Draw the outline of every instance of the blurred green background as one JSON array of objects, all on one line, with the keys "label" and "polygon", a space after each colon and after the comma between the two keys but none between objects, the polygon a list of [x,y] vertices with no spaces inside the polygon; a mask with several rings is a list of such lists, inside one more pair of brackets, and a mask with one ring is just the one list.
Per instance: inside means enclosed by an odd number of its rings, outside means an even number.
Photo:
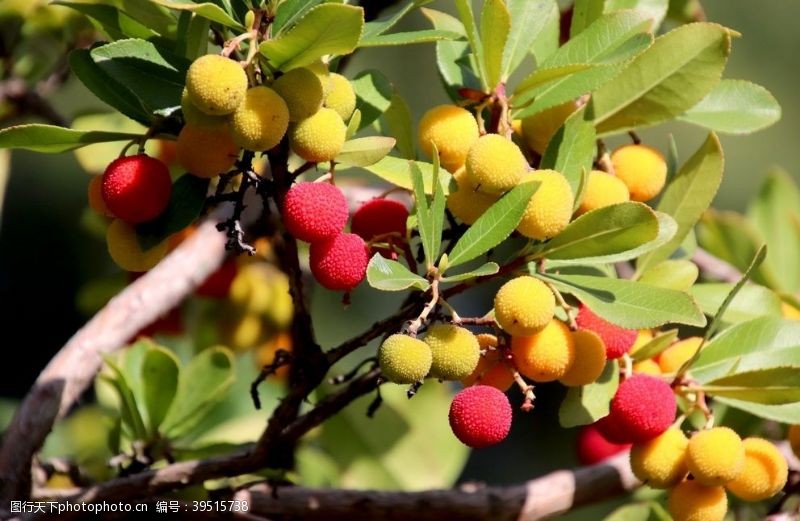
[{"label": "blurred green background", "polygon": [[[82,223],[89,177],[79,166],[72,153],[53,156],[14,151],[0,224],[0,329],[6,333],[2,344],[17,362],[7,362],[0,383],[0,397],[21,397],[49,358],[87,318],[79,313],[74,302],[80,285],[96,276],[115,273],[102,241],[93,237]],[[726,155],[726,176],[716,201],[717,208],[744,210],[770,166],[781,165],[800,180],[800,98],[795,94],[800,76],[800,37],[796,22],[800,17],[800,3],[787,0],[703,0],[709,19],[743,33],[735,42],[725,77],[749,79],[767,87],[782,104],[783,116],[777,125],[751,136],[721,136]],[[478,479],[494,483],[513,482],[575,462],[568,439],[543,419],[557,408],[562,391],[542,385],[534,414],[516,420],[509,442],[473,454],[461,480]],[[351,61],[345,74],[352,76],[364,69],[379,68],[390,78],[409,103],[416,119],[432,105],[448,102],[437,77],[432,44],[394,48],[366,49]],[[346,311],[339,308],[337,296],[327,293],[316,294],[314,305],[323,345],[329,345],[360,330],[392,308],[393,300],[375,296],[376,292],[361,288],[354,296],[354,305]],[[683,161],[704,139],[704,131],[685,124],[675,124],[641,132],[645,142],[666,151],[669,133],[674,135]],[[73,79],[51,99],[61,113],[68,118],[103,107]],[[405,20],[400,30],[426,27],[427,21],[416,12]],[[438,0],[429,7],[453,12],[451,0]],[[486,306],[472,295],[460,303],[480,309]],[[595,514],[585,514],[583,518],[595,518]]]}]

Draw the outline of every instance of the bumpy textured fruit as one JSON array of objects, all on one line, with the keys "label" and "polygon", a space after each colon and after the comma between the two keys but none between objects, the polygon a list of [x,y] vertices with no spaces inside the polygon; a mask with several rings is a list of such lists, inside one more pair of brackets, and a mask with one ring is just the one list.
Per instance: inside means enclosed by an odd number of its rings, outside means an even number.
[{"label": "bumpy textured fruit", "polygon": [[109,209],[103,199],[102,192],[103,176],[93,176],[87,188],[87,192],[88,202],[91,209],[98,214],[107,217],[113,217],[113,213]]},{"label": "bumpy textured fruit", "polygon": [[660,354],[658,358],[658,363],[662,372],[667,374],[677,372],[683,364],[691,358],[700,346],[703,340],[701,337],[691,337],[686,339],[676,342]]},{"label": "bumpy textured fruit", "polygon": [[338,155],[344,143],[346,135],[346,126],[337,113],[330,108],[322,108],[316,114],[297,123],[290,130],[290,142],[292,150],[299,156],[307,161],[314,162],[322,162],[329,161]]},{"label": "bumpy textured fruit", "polygon": [[422,341],[403,334],[393,334],[386,339],[378,350],[378,356],[380,367],[384,377],[393,383],[402,384],[409,384],[423,380],[430,370],[432,362],[432,356],[430,347]]},{"label": "bumpy textured fruit", "polygon": [[745,456],[745,450],[741,439],[738,434],[728,427],[714,427],[714,428],[698,432],[689,441],[687,460],[689,470],[697,482],[707,486],[715,486],[722,485],[738,477],[744,468]]},{"label": "bumpy textured fruit", "polygon": [[458,439],[467,446],[474,448],[482,448],[496,444],[505,439],[510,430],[512,415],[511,406],[505,394],[496,388],[484,385],[478,385],[463,389],[454,398],[451,404],[449,414],[449,421],[453,432]]},{"label": "bumpy textured fruit", "polygon": [[167,166],[159,160],[143,154],[121,157],[109,163],[102,177],[102,197],[111,213],[116,217],[132,224],[142,223],[158,217],[165,209],[169,201],[172,189],[172,183]]},{"label": "bumpy textured fruit", "polygon": [[497,349],[498,345],[498,340],[496,336],[491,334],[478,334],[476,337],[482,352],[478,364],[473,372],[467,377],[461,380],[464,386],[478,385],[486,385],[494,387],[504,392],[510,388],[514,381],[514,376],[512,371],[508,364],[503,361],[501,351]]},{"label": "bumpy textured fruit", "polygon": [[324,103],[326,107],[335,111],[343,121],[348,121],[356,107],[356,96],[352,85],[346,77],[336,73],[329,73],[330,89],[325,98]]},{"label": "bumpy textured fruit", "polygon": [[745,438],[743,442],[745,453],[745,461],[744,468],[739,476],[726,484],[726,488],[736,496],[747,501],[760,501],[772,497],[783,489],[786,483],[788,475],[788,466],[786,460],[774,444],[767,440],[760,438]]},{"label": "bumpy textured fruit", "polygon": [[316,242],[334,237],[343,231],[347,221],[349,212],[346,198],[340,189],[327,182],[314,183],[310,182],[302,182],[293,186],[286,195],[282,212],[283,220],[288,231],[298,239],[308,242]]},{"label": "bumpy textured fruit", "polygon": [[478,341],[474,334],[465,328],[446,324],[438,324],[431,327],[423,339],[430,347],[433,358],[430,375],[443,380],[462,380],[471,374],[477,366],[480,356],[480,349]]},{"label": "bumpy textured fruit", "polygon": [[788,431],[788,439],[793,452],[800,459],[800,425],[790,425]]},{"label": "bumpy textured fruit", "polygon": [[606,350],[601,338],[596,333],[586,330],[580,330],[572,333],[575,349],[575,358],[573,363],[567,371],[558,381],[567,386],[582,386],[595,382],[603,372],[606,362]]},{"label": "bumpy textured fruit", "polygon": [[168,253],[168,244],[166,240],[147,250],[142,250],[137,237],[135,230],[132,226],[120,219],[115,219],[108,227],[106,235],[107,247],[112,259],[121,269],[132,272],[145,272],[154,267]]},{"label": "bumpy textured fruit", "polygon": [[227,126],[228,120],[227,116],[215,116],[207,114],[198,108],[193,104],[186,88],[184,88],[181,99],[181,107],[183,116],[186,123],[202,128],[218,130]]},{"label": "bumpy textured fruit", "polygon": [[539,240],[544,240],[558,235],[569,223],[572,214],[573,198],[571,187],[562,174],[552,170],[539,170],[523,176],[523,182],[539,181],[541,184],[529,202],[517,229],[522,234],[527,237]]},{"label": "bumpy textured fruit", "polygon": [[409,214],[407,207],[398,201],[382,198],[376,198],[364,204],[355,211],[351,221],[351,231],[366,240],[370,240],[376,237],[393,233],[399,234],[399,238],[406,238],[406,224]]},{"label": "bumpy textured fruit", "polygon": [[581,203],[576,213],[580,215],[596,209],[624,202],[629,201],[630,195],[627,186],[617,177],[605,172],[592,170],[589,174],[586,186]]},{"label": "bumpy textured fruit", "polygon": [[439,155],[441,165],[449,171],[454,172],[464,165],[469,149],[479,136],[479,128],[473,115],[466,109],[452,105],[439,105],[427,111],[423,116],[418,127],[418,135],[420,147],[429,157],[433,155],[433,145],[435,145]]},{"label": "bumpy textured fruit", "polygon": [[654,438],[668,429],[674,420],[677,404],[672,390],[668,383],[656,377],[640,374],[634,374],[620,384],[611,402],[609,415],[629,442],[642,443]]},{"label": "bumpy textured fruit", "polygon": [[454,216],[466,224],[471,225],[487,210],[498,200],[497,196],[484,193],[476,190],[469,180],[463,167],[455,172],[453,178],[456,184],[456,190],[450,192],[447,197],[447,207]]},{"label": "bumpy textured fruit", "polygon": [[325,288],[333,290],[348,291],[353,289],[364,279],[369,259],[365,242],[357,235],[350,233],[344,233],[327,240],[312,243],[310,249],[310,265],[312,273],[317,281]]},{"label": "bumpy textured fruit", "polygon": [[599,430],[595,424],[591,424],[583,427],[578,434],[576,447],[578,460],[582,465],[591,465],[605,460],[629,448],[631,444],[619,444],[608,440]]},{"label": "bumpy textured fruit", "polygon": [[552,320],[555,309],[555,297],[548,286],[536,278],[529,276],[520,276],[505,283],[497,292],[494,299],[494,307],[496,320],[505,331],[514,336],[530,336],[541,330]]},{"label": "bumpy textured fruit", "polygon": [[239,155],[240,149],[232,140],[226,129],[216,130],[205,129],[189,124],[185,124],[177,139],[177,155],[179,164],[188,172],[198,177],[211,178],[228,171],[235,163]]},{"label": "bumpy textured fruit", "polygon": [[604,438],[613,443],[630,445],[631,441],[621,425],[613,416],[609,414],[594,423],[598,431]]},{"label": "bumpy textured fruit", "polygon": [[323,98],[327,97],[332,87],[332,82],[330,76],[328,65],[320,59],[306,66],[320,81],[323,89]]},{"label": "bumpy textured fruit", "polygon": [[314,72],[307,68],[297,68],[289,71],[277,79],[272,86],[273,90],[278,93],[285,102],[289,111],[290,121],[295,122],[311,116],[321,108],[324,96],[322,81]]},{"label": "bumpy textured fruit", "polygon": [[239,63],[233,60],[217,55],[205,55],[194,61],[188,70],[186,78],[186,87],[192,103],[198,108],[209,115],[223,115],[232,113],[243,100],[248,86],[247,76]]},{"label": "bumpy textured fruit", "polygon": [[630,350],[637,337],[636,330],[625,329],[615,325],[603,319],[595,314],[586,306],[581,304],[576,318],[576,322],[579,328],[591,330],[596,333],[602,338],[606,348],[606,354],[608,359],[615,359],[619,358]]},{"label": "bumpy textured fruit", "polygon": [[640,349],[653,340],[654,336],[652,330],[646,329],[642,329],[637,332],[637,336],[635,341],[629,352],[631,354],[633,354]]},{"label": "bumpy textured fruit", "polygon": [[687,480],[682,482],[670,491],[668,502],[668,509],[673,521],[723,521],[727,512],[728,505],[727,498],[724,488],[720,487],[707,487],[693,480]]},{"label": "bumpy textured fruit", "polygon": [[245,149],[253,151],[264,151],[274,148],[281,140],[286,133],[289,122],[289,110],[283,99],[273,90],[264,86],[259,86],[248,90],[243,101],[231,116],[231,137],[236,144]]},{"label": "bumpy textured fruit", "polygon": [[667,168],[666,162],[660,152],[653,148],[643,145],[626,145],[614,151],[611,158],[616,176],[623,181],[628,188],[631,200],[642,202],[648,201],[660,193],[664,186],[666,180]]},{"label": "bumpy textured fruit", "polygon": [[686,459],[688,440],[680,428],[672,427],[657,437],[647,442],[633,446],[630,453],[630,462],[634,475],[648,485],[654,488],[669,488],[682,481],[688,472]]},{"label": "bumpy textured fruit", "polygon": [[574,102],[568,102],[545,110],[522,120],[521,127],[523,137],[528,147],[542,156],[552,138],[568,117],[576,110],[576,106]]},{"label": "bumpy textured fruit", "polygon": [[518,146],[508,139],[498,134],[487,134],[475,141],[469,149],[465,162],[466,172],[471,183],[482,191],[493,194],[501,194],[511,189],[518,184],[528,169],[527,161]]},{"label": "bumpy textured fruit", "polygon": [[632,368],[634,373],[638,373],[651,375],[656,376],[661,375],[662,373],[661,369],[657,362],[651,359],[647,359],[640,362],[634,363]]},{"label": "bumpy textured fruit", "polygon": [[563,377],[567,372],[575,360],[575,350],[573,337],[568,327],[562,322],[558,320],[553,320],[544,328],[533,336],[512,338],[512,351],[515,363],[520,373],[536,382],[549,382]]}]

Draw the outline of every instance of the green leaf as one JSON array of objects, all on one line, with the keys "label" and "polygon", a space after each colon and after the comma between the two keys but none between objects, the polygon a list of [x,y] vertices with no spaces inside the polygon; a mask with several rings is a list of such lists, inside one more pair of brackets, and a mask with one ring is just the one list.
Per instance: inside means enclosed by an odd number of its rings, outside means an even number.
[{"label": "green leaf", "polygon": [[668,323],[675,323],[701,327],[707,323],[705,317],[689,295],[683,292],[658,287],[629,280],[583,275],[564,275],[533,273],[532,274],[552,284],[559,290],[573,295],[601,317],[623,328],[637,329],[658,327]]},{"label": "green leaf", "polygon": [[355,136],[358,132],[361,122],[361,110],[355,109],[348,123],[345,136],[348,141]]},{"label": "green leaf", "polygon": [[[107,113],[82,115],[73,120],[72,124],[73,130],[88,131],[121,132],[142,135],[146,134],[147,128],[118,112],[109,112]],[[97,174],[102,173],[110,163],[118,157],[123,147],[117,140],[111,142],[89,145],[75,150],[75,155],[78,161],[87,172]],[[156,155],[156,141],[147,141],[145,151],[151,155]]]},{"label": "green leaf", "polygon": [[594,92],[587,113],[601,135],[652,125],[677,117],[698,103],[717,85],[730,53],[731,35],[727,29],[719,25],[707,23],[697,23],[679,27],[658,38],[651,47],[640,55],[611,82]]},{"label": "green leaf", "polygon": [[670,289],[681,291],[688,291],[693,295],[700,305],[701,309],[705,312],[707,311],[702,302],[694,291],[690,291],[699,276],[699,269],[693,262],[686,260],[667,260],[659,263],[650,268],[637,279],[641,282]]},{"label": "green leaf", "polygon": [[192,15],[187,31],[184,56],[188,59],[193,61],[203,55],[207,54],[209,45],[208,36],[210,28],[210,21],[206,18],[200,16]]},{"label": "green leaf", "polygon": [[52,3],[55,5],[60,5],[72,8],[97,22],[101,29],[111,38],[116,40],[127,38],[133,38],[150,39],[159,36],[157,32],[147,27],[116,7],[111,5],[95,4],[60,0]]},{"label": "green leaf", "polygon": [[378,35],[362,38],[358,44],[358,48],[392,46],[397,46],[413,44],[429,43],[444,40],[456,40],[462,38],[462,35],[456,32],[433,29],[428,30],[421,30]]},{"label": "green leaf", "polygon": [[453,267],[476,258],[499,244],[508,237],[518,225],[531,198],[539,188],[540,182],[527,182],[519,185],[491,206],[464,234],[458,241],[449,255],[449,266]]},{"label": "green leaf", "polygon": [[[721,320],[725,323],[730,324],[748,321],[763,316],[781,316],[781,301],[777,294],[762,286],[756,285],[745,285],[733,299]],[[690,292],[700,306],[704,313],[710,316],[716,316],[722,303],[731,292],[735,285],[724,283],[707,283],[695,285]]]},{"label": "green leaf", "polygon": [[673,329],[664,332],[656,336],[651,340],[633,353],[631,355],[634,362],[651,359],[655,357],[668,348],[678,337],[678,329]]},{"label": "green leaf", "polygon": [[327,0],[283,0],[279,2],[272,26],[273,33],[276,37],[291,27],[311,9],[323,3],[327,3]]},{"label": "green leaf", "polygon": [[575,0],[570,28],[570,38],[574,38],[603,14],[605,0]]},{"label": "green leaf", "polygon": [[581,109],[570,116],[562,126],[551,139],[543,156],[540,167],[546,169],[553,169],[563,174],[569,183],[575,196],[574,208],[579,206],[578,196],[581,177],[583,173],[591,171],[596,148],[596,134],[593,126],[584,120],[584,109]]},{"label": "green leaf", "polygon": [[390,107],[394,93],[394,88],[389,80],[381,72],[373,70],[365,70],[357,75],[352,81],[352,83],[357,99],[356,107],[361,113],[360,129],[367,127],[380,117]]},{"label": "green leaf", "polygon": [[554,8],[558,10],[555,0],[506,0],[507,7],[510,14],[511,25],[503,55],[502,77],[506,78],[513,73],[530,53],[536,41],[545,30],[548,19],[548,15]]},{"label": "green leaf", "polygon": [[793,293],[800,290],[800,228],[800,192],[791,176],[783,170],[775,168],[769,172],[757,196],[748,209],[748,216],[770,249],[770,254],[765,262],[765,268],[774,274],[774,281],[780,289]]},{"label": "green leaf", "polygon": [[779,405],[796,402],[800,402],[800,366],[790,366],[742,372],[716,379],[704,384],[700,388],[709,395],[729,398],[768,405]]},{"label": "green leaf", "polygon": [[180,105],[181,94],[184,87],[186,72],[191,62],[158,47],[153,43],[136,39],[129,39],[114,42],[94,48],[89,52],[95,64],[123,88],[129,90],[140,102],[143,108],[150,114]]},{"label": "green leaf", "polygon": [[[404,159],[391,156],[387,156],[373,165],[368,165],[363,168],[384,180],[399,187],[409,190],[413,189],[412,178],[409,173],[409,161]],[[419,169],[422,174],[425,193],[432,194],[433,181],[433,164],[421,161],[413,161],[414,168]]]},{"label": "green leaf", "polygon": [[349,140],[344,143],[340,152],[336,157],[335,161],[344,165],[361,167],[374,164],[388,155],[395,146],[396,140],[390,137],[376,136],[360,138]]},{"label": "green leaf", "polygon": [[216,4],[209,2],[198,3],[185,1],[184,2],[173,0],[148,0],[150,1],[173,10],[194,12],[197,15],[235,30],[243,32],[246,29],[242,25]]},{"label": "green leaf", "polygon": [[205,203],[209,180],[188,174],[184,174],[173,183],[172,191],[168,205],[164,212],[153,221],[137,225],[136,229],[139,242],[141,247],[146,250],[160,243],[171,235],[182,230],[191,224],[200,214]]},{"label": "green leaf", "polygon": [[416,159],[415,140],[415,130],[412,121],[411,111],[408,105],[404,99],[399,93],[395,92],[392,97],[390,106],[382,115],[380,127],[382,134],[390,136],[396,139],[396,148],[405,159]]},{"label": "green leaf", "polygon": [[424,5],[428,4],[433,0],[414,0],[411,2],[407,3],[393,14],[387,18],[369,22],[365,25],[363,35],[365,37],[371,37],[383,34],[384,33],[396,25],[403,17],[411,11]]},{"label": "green leaf", "polygon": [[777,122],[781,116],[781,107],[772,94],[764,87],[747,81],[723,79],[711,92],[696,105],[683,114],[680,119],[721,133],[738,134],[749,134],[768,127]]},{"label": "green leaf", "polygon": [[342,55],[351,53],[358,44],[364,24],[363,10],[359,7],[336,4],[324,4],[311,9],[294,27],[273,39],[263,42],[260,47],[260,51],[270,62],[272,66],[284,71],[308,65],[325,55]]},{"label": "green leaf", "polygon": [[37,124],[28,124],[13,126],[0,130],[0,149],[23,149],[47,153],[58,153],[76,149],[90,144],[117,141],[128,141],[142,136],[138,134],[116,132],[80,131],[51,125]]},{"label": "green leaf", "polygon": [[606,12],[629,9],[635,9],[636,11],[646,13],[648,17],[652,20],[653,26],[653,31],[660,26],[667,13],[669,5],[669,0],[606,0],[605,7]]},{"label": "green leaf", "polygon": [[475,22],[475,18],[470,0],[455,0],[457,11],[471,50],[477,65],[475,69],[480,80],[484,91],[490,88],[486,81],[487,76],[484,67],[486,62],[483,56],[483,52],[482,43]]},{"label": "green leaf", "polygon": [[147,431],[139,410],[134,393],[131,388],[123,371],[111,358],[107,357],[105,360],[106,365],[110,368],[113,375],[106,376],[106,381],[110,383],[118,393],[121,407],[120,411],[122,419],[130,428],[134,437],[141,440],[147,439]]},{"label": "green leaf", "polygon": [[70,70],[100,100],[132,119],[148,126],[154,117],[145,110],[137,97],[129,90],[123,87],[113,79],[94,63],[89,50],[85,49],[75,49],[69,55],[69,62]]},{"label": "green leaf", "polygon": [[372,287],[384,291],[401,291],[410,288],[414,288],[421,291],[425,291],[430,288],[430,284],[427,280],[412,272],[402,264],[398,262],[384,258],[380,253],[376,253],[371,259],[368,265],[366,274],[368,282]]},{"label": "green leaf", "polygon": [[502,78],[505,47],[511,28],[510,14],[504,0],[485,0],[481,14],[480,27],[480,37],[483,53],[483,68],[487,85],[491,89],[495,88],[500,82]]},{"label": "green leaf", "polygon": [[172,404],[162,424],[162,430],[164,434],[172,438],[179,438],[188,434],[200,423],[213,406],[221,401],[234,381],[234,360],[233,355],[227,348],[219,347],[213,347],[204,350],[197,355],[181,370],[178,387]]},{"label": "green leaf", "polygon": [[521,96],[530,90],[535,89],[556,80],[561,79],[577,72],[580,72],[592,68],[594,64],[571,64],[549,68],[539,68],[530,74],[517,84],[513,94],[518,99],[524,99]]},{"label": "green leaf", "polygon": [[643,203],[625,202],[590,211],[574,220],[557,236],[543,245],[535,255],[536,258],[561,259],[581,259],[618,254],[638,247],[656,239],[659,229],[655,212]]},{"label": "green leaf", "polygon": [[678,230],[671,240],[662,246],[639,259],[637,263],[637,271],[641,272],[666,259],[677,249],[711,203],[720,185],[724,169],[724,158],[720,143],[716,135],[711,133],[706,140],[675,176],[665,190],[657,209],[672,216],[678,224]]},{"label": "green leaf", "polygon": [[[433,173],[434,184],[433,189],[434,198],[429,207],[425,190],[423,172],[415,162],[409,160],[416,204],[416,212],[417,224],[428,267],[434,266],[438,258],[441,247],[441,236],[443,227],[445,198],[441,182],[437,180],[439,169],[434,164]],[[434,157],[438,157],[438,154],[434,153]]]},{"label": "green leaf", "polygon": [[499,265],[494,262],[488,262],[476,269],[463,273],[448,276],[441,279],[443,283],[448,283],[459,282],[485,276],[493,275],[499,272]]},{"label": "green leaf", "polygon": [[619,384],[619,368],[616,361],[609,361],[606,365],[603,372],[596,382],[585,386],[569,388],[559,410],[559,422],[562,427],[567,428],[590,424],[607,415],[609,411],[609,404]]},{"label": "green leaf", "polygon": [[175,355],[166,349],[155,345],[149,345],[141,362],[141,388],[143,405],[147,415],[149,429],[151,434],[155,434],[165,417],[175,395],[179,378],[179,364]]},{"label": "green leaf", "polygon": [[622,506],[618,508],[602,520],[604,521],[669,521],[672,519],[663,509],[658,503],[650,501],[643,503],[635,503]]},{"label": "green leaf", "polygon": [[[536,62],[540,64],[545,62],[548,59],[559,49],[561,29],[561,12],[557,0],[552,0],[541,14],[541,28],[534,40],[531,49]],[[519,2],[531,2],[535,0],[513,0]],[[533,30],[537,27],[532,25],[530,29]]]},{"label": "green leaf", "polygon": [[[442,81],[451,99],[455,100],[459,99],[458,89],[462,87],[475,88],[480,88],[480,80],[473,70],[477,68],[477,63],[474,67],[470,66],[469,43],[460,40],[452,41],[437,41],[436,46],[436,57],[437,67]],[[432,22],[435,29],[454,32],[465,37],[467,32],[459,20],[448,14],[433,9],[421,8],[422,13]]]}]

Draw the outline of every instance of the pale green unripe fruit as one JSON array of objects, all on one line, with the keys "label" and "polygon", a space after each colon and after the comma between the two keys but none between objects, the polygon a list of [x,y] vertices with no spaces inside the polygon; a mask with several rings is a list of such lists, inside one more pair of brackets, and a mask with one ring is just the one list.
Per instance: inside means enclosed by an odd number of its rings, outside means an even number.
[{"label": "pale green unripe fruit", "polygon": [[336,73],[330,73],[330,90],[325,99],[325,106],[337,112],[343,121],[347,121],[355,110],[356,104],[356,96],[352,85],[346,77]]},{"label": "pale green unripe fruit", "polygon": [[444,380],[461,380],[472,374],[479,361],[480,355],[480,348],[479,343],[475,335],[465,328],[452,325],[439,324],[431,327],[423,340],[430,346],[432,357],[431,376]]},{"label": "pale green unripe fruit", "polygon": [[322,107],[323,97],[323,86],[318,76],[308,68],[297,68],[289,71],[280,77],[273,83],[272,87],[285,101],[289,110],[290,122],[296,122],[314,115]]},{"label": "pale green unripe fruit", "polygon": [[402,384],[410,384],[420,381],[425,378],[431,368],[432,360],[431,348],[425,342],[403,334],[394,334],[387,338],[378,350],[379,364],[384,377],[393,383]]}]

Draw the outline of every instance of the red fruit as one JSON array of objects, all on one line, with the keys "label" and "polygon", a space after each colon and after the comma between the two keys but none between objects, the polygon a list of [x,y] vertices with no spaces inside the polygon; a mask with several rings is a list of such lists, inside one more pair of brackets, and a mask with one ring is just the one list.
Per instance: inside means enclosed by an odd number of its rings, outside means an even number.
[{"label": "red fruit", "polygon": [[593,424],[601,435],[611,443],[620,444],[626,444],[630,443],[626,434],[609,414]]},{"label": "red fruit", "polygon": [[577,324],[579,328],[592,331],[599,335],[603,341],[606,347],[606,355],[609,360],[619,358],[629,351],[635,342],[638,332],[634,330],[625,329],[615,325],[594,314],[589,308],[581,303],[576,319]]},{"label": "red fruit", "polygon": [[349,211],[346,198],[340,190],[331,184],[326,182],[315,183],[307,182],[302,182],[293,186],[286,195],[283,210],[283,220],[288,231],[298,239],[308,242],[314,242],[332,238],[342,232],[347,221]]},{"label": "red fruit", "polygon": [[577,454],[579,462],[583,465],[591,465],[602,461],[630,448],[631,444],[619,444],[608,440],[601,432],[597,424],[591,424],[583,427],[579,433],[577,439]]},{"label": "red fruit", "polygon": [[508,399],[503,392],[494,387],[483,385],[475,385],[464,389],[455,396],[451,404],[449,412],[449,420],[451,428],[456,437],[464,444],[473,448],[482,448],[496,444],[505,439],[510,430],[512,415],[512,410]]},{"label": "red fruit", "polygon": [[172,184],[167,166],[159,160],[143,154],[121,157],[108,164],[102,178],[102,197],[110,211],[118,218],[130,224],[135,224],[149,221],[159,216],[165,209],[170,199]]},{"label": "red fruit", "polygon": [[310,265],[312,273],[317,281],[323,286],[329,289],[349,291],[359,284],[365,277],[367,265],[369,260],[365,243],[363,239],[357,235],[350,233],[340,234],[329,240],[312,243],[310,249]]},{"label": "red fruit", "polygon": [[379,236],[397,232],[402,237],[406,236],[406,223],[409,213],[405,205],[397,201],[381,198],[377,198],[366,203],[356,210],[352,218],[351,231],[367,241]]},{"label": "red fruit", "polygon": [[196,295],[210,298],[223,299],[227,297],[232,283],[238,271],[238,266],[235,259],[228,259],[197,288]]},{"label": "red fruit", "polygon": [[624,381],[620,384],[611,402],[609,420],[618,426],[620,434],[624,436],[626,441],[634,443],[641,443],[649,440],[661,434],[669,428],[675,419],[675,413],[677,405],[674,394],[669,384],[656,377],[643,374],[635,374]]}]

